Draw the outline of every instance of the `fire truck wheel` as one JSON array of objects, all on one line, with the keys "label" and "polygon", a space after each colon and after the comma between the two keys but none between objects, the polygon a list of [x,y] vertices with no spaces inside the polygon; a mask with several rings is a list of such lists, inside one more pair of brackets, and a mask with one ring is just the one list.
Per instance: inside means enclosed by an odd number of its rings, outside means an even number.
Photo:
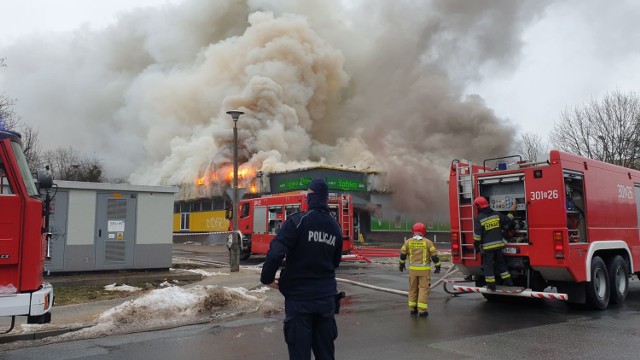
[{"label": "fire truck wheel", "polygon": [[241,254],[239,259],[242,260],[247,260],[249,259],[251,254]]},{"label": "fire truck wheel", "polygon": [[611,290],[610,303],[615,304],[619,304],[623,303],[627,295],[629,286],[629,274],[626,262],[621,256],[617,255],[613,259],[609,265],[608,269],[609,279],[609,286]]},{"label": "fire truck wheel", "polygon": [[591,281],[586,283],[586,295],[587,305],[593,309],[602,310],[607,308],[610,298],[610,283],[607,268],[603,260],[598,256],[594,256],[591,263]]}]

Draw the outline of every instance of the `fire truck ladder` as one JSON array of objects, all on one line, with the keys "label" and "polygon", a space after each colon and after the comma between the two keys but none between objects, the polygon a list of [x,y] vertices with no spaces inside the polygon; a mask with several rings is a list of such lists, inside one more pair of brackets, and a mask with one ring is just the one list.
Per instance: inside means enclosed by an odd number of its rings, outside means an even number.
[{"label": "fire truck ladder", "polygon": [[349,210],[349,199],[348,195],[342,194],[341,197],[341,210],[340,208],[341,216],[340,214],[341,220],[341,224],[343,232],[343,238],[348,239],[355,240],[352,238],[353,224],[353,220],[352,215]]},{"label": "fire truck ladder", "polygon": [[[475,259],[476,255],[473,243],[465,243],[465,239],[473,239],[474,230],[473,211],[473,201],[474,197],[473,188],[473,174],[471,161],[467,164],[461,164],[456,161],[455,166],[456,171],[457,191],[458,227],[460,235],[458,241],[459,241],[461,256],[462,259]],[[473,256],[465,255],[472,252],[465,252],[465,247],[472,249]],[[465,213],[470,215],[463,217],[463,209],[469,209]],[[461,199],[470,199],[466,202],[462,202]]]}]

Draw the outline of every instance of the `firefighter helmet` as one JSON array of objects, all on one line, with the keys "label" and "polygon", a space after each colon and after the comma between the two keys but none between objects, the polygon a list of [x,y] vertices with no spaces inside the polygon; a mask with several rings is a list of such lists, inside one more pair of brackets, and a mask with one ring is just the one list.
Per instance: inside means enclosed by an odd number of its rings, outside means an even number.
[{"label": "firefighter helmet", "polygon": [[489,204],[486,198],[481,196],[479,196],[474,199],[474,205],[475,205],[477,209],[481,209],[488,208],[489,206]]},{"label": "firefighter helmet", "polygon": [[423,236],[427,235],[426,234],[426,226],[422,223],[415,223],[412,228],[413,234],[419,234]]}]

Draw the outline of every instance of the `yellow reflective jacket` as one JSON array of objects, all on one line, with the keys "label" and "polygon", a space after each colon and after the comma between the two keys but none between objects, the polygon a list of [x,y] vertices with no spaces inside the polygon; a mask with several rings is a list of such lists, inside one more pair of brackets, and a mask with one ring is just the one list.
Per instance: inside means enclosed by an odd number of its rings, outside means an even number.
[{"label": "yellow reflective jacket", "polygon": [[433,242],[429,239],[419,235],[415,235],[406,241],[401,248],[400,260],[400,264],[404,264],[408,256],[409,264],[408,266],[410,270],[430,270],[431,260],[434,264],[436,266],[440,265],[439,259],[437,255],[437,251]]}]

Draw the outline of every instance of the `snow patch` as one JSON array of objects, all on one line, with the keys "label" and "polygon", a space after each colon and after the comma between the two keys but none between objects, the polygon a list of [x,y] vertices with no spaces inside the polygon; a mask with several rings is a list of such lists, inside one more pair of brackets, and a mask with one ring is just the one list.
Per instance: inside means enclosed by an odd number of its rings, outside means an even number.
[{"label": "snow patch", "polygon": [[100,336],[105,334],[122,333],[153,328],[176,326],[227,318],[257,311],[265,300],[249,294],[249,290],[242,288],[231,288],[209,285],[198,285],[191,288],[171,287],[154,290],[143,296],[123,303],[100,314],[95,325],[78,331],[57,336],[58,340],[68,340]]},{"label": "snow patch", "polygon": [[107,291],[114,291],[133,292],[140,291],[143,289],[142,288],[131,286],[124,284],[120,285],[116,285],[116,283],[111,284],[107,285],[103,288]]},{"label": "snow patch", "polygon": [[228,273],[220,272],[209,272],[204,270],[198,269],[189,269],[185,271],[187,271],[199,274],[203,276],[204,277],[217,276],[222,275],[226,276],[230,275]]}]

